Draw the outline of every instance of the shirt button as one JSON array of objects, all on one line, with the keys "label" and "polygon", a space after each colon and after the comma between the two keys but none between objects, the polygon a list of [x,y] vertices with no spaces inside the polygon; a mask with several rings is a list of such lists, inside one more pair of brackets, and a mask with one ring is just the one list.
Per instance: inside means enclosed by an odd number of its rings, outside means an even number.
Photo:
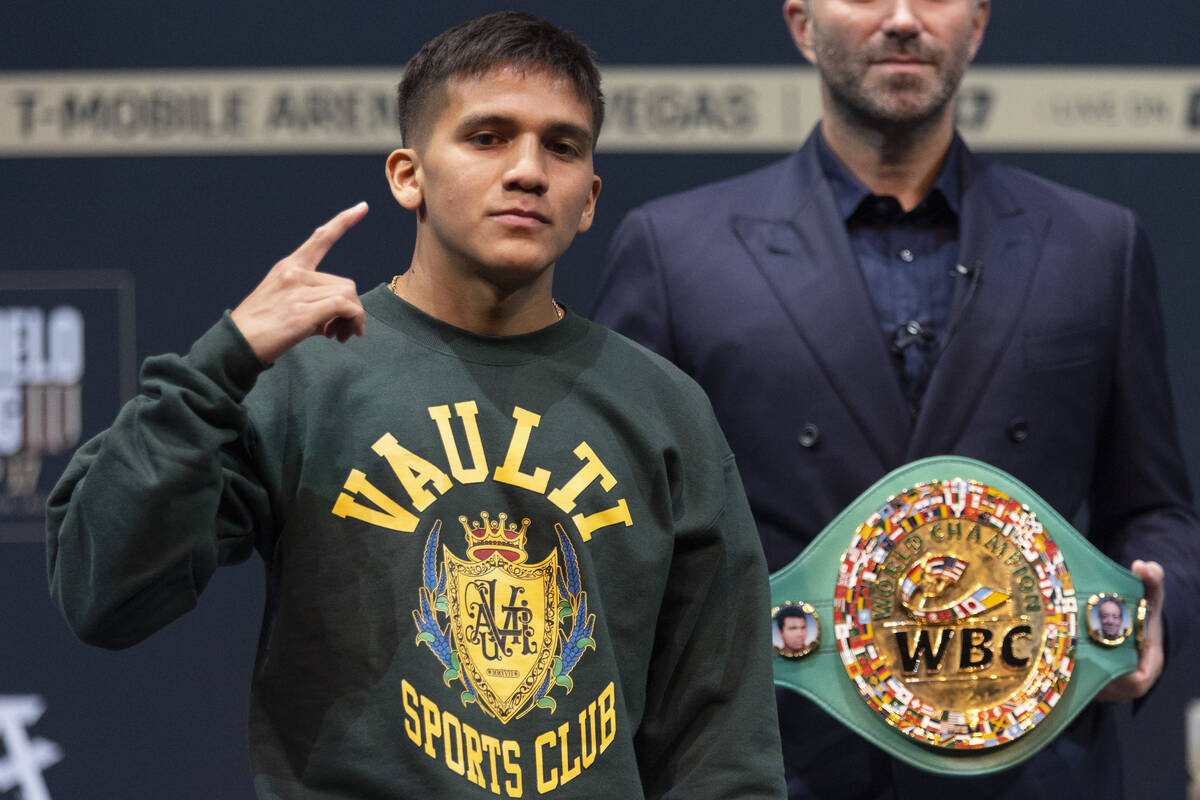
[{"label": "shirt button", "polygon": [[803,427],[798,437],[798,441],[801,446],[809,449],[813,448],[819,443],[820,437],[820,432],[818,426],[812,423],[806,423]]},{"label": "shirt button", "polygon": [[915,257],[912,251],[908,248],[904,248],[899,251],[898,256],[901,260],[907,263],[913,262]]},{"label": "shirt button", "polygon": [[1022,418],[1016,418],[1011,421],[1008,427],[1008,435],[1011,441],[1018,444],[1026,441],[1029,435],[1029,427],[1027,421]]}]

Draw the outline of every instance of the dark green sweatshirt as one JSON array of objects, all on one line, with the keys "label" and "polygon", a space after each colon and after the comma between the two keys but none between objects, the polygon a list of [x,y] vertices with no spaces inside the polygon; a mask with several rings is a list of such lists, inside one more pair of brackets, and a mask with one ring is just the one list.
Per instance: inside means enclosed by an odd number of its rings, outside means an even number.
[{"label": "dark green sweatshirt", "polygon": [[310,338],[265,370],[227,316],[197,341],[187,356],[151,357],[142,371],[144,393],[124,407],[113,427],[80,448],[48,501],[48,566],[52,593],[75,632],[87,642],[116,649],[134,644],[190,609],[218,565],[243,561],[256,549],[267,565],[267,604],[252,690],[250,727],[256,789],[262,798],[554,797],[559,798],[768,798],[784,794],[771,671],[767,571],[732,457],[700,388],[666,361],[576,314],[531,335],[497,338],[470,334],[430,318],[380,287],[364,295],[367,335],[345,344]]}]

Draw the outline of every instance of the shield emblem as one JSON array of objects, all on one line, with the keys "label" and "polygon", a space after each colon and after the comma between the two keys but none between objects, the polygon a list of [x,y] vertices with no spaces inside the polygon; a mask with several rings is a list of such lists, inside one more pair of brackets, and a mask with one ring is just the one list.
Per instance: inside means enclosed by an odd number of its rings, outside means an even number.
[{"label": "shield emblem", "polygon": [[448,574],[447,601],[455,649],[464,673],[474,688],[478,700],[503,723],[526,712],[548,678],[558,646],[559,627],[555,616],[558,602],[556,553],[537,564],[513,563],[501,553],[493,552],[485,560],[463,561],[443,547],[443,560]]}]

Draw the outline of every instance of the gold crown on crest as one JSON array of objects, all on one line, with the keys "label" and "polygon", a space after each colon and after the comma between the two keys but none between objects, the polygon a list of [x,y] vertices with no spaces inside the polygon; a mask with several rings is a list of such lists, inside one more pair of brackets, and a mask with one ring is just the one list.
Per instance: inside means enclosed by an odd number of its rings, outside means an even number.
[{"label": "gold crown on crest", "polygon": [[465,515],[458,518],[466,534],[468,556],[477,561],[487,560],[493,553],[498,554],[510,563],[523,563],[528,556],[525,550],[526,532],[530,522],[530,518],[522,518],[521,527],[517,529],[515,523],[507,523],[507,513],[500,512],[496,520],[491,520],[487,511],[481,511],[482,523],[478,521],[470,522]]}]

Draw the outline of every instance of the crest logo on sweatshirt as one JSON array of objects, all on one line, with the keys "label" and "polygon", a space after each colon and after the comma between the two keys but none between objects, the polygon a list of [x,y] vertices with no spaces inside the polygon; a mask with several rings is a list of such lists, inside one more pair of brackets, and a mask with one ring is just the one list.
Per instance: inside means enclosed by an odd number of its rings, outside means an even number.
[{"label": "crest logo on sweatshirt", "polygon": [[448,687],[455,680],[464,688],[460,696],[464,704],[476,703],[484,712],[506,724],[538,707],[554,711],[557,703],[550,694],[562,686],[569,692],[574,684],[569,675],[588,648],[596,649],[592,635],[595,618],[588,610],[586,591],[582,590],[576,553],[562,525],[554,524],[559,546],[540,562],[529,564],[526,543],[531,520],[523,517],[519,526],[502,512],[493,520],[485,510],[476,521],[458,517],[466,541],[465,559],[441,544],[442,520],[435,521],[427,538],[423,561],[423,586],[419,590],[419,608],[412,613],[418,631],[416,645],[425,644],[444,666],[443,679]]}]

